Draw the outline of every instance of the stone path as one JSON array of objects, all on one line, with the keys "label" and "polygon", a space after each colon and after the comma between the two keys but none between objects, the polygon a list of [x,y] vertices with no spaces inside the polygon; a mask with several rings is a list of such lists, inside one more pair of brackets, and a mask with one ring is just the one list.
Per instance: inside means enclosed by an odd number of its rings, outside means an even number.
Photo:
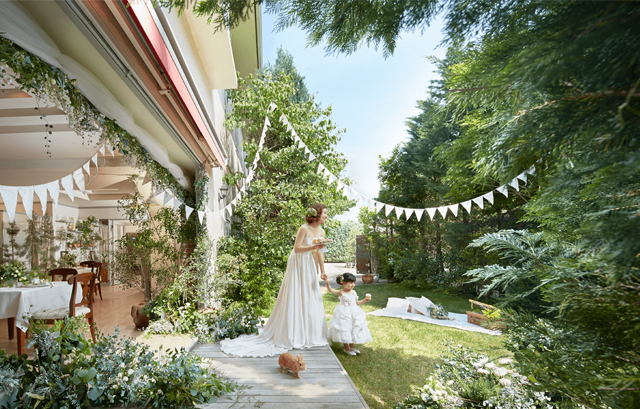
[{"label": "stone path", "polygon": [[229,356],[221,351],[218,343],[211,344],[197,344],[191,351],[197,355],[215,360],[213,366],[229,378],[237,382],[252,387],[235,395],[223,398],[216,403],[202,406],[209,409],[238,408],[288,409],[299,408],[311,409],[328,408],[355,409],[368,409],[368,406],[342,366],[330,347],[319,347],[310,349],[289,351],[295,355],[303,353],[307,369],[300,373],[300,380],[290,373],[281,373],[278,364],[278,357],[256,358],[241,358]]}]

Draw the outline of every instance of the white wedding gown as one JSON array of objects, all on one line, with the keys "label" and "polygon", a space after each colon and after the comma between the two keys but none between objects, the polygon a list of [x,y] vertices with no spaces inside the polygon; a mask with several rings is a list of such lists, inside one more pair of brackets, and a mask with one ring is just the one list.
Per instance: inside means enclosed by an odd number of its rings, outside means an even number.
[{"label": "white wedding gown", "polygon": [[[323,303],[320,290],[319,279],[311,251],[300,253],[296,253],[292,250],[287,263],[287,267],[279,293],[273,311],[264,328],[259,335],[244,335],[232,340],[224,340],[220,343],[222,351],[230,355],[246,357],[261,357],[278,355],[292,349],[307,348],[328,345],[328,330]],[[311,245],[311,238],[305,237],[306,245]]]}]

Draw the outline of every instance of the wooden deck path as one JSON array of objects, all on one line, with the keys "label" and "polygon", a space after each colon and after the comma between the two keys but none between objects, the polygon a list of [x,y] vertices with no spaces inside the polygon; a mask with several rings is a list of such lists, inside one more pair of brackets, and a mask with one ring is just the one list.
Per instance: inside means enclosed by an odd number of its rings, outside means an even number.
[{"label": "wooden deck path", "polygon": [[252,387],[235,395],[222,398],[216,403],[201,406],[208,409],[237,408],[287,409],[302,408],[309,409],[330,408],[353,409],[368,409],[368,406],[330,347],[320,347],[309,349],[288,351],[295,355],[303,353],[307,369],[300,373],[301,379],[296,378],[292,373],[283,374],[279,369],[277,356],[264,358],[240,358],[227,355],[221,351],[219,343],[197,345],[190,351],[200,356],[214,359],[214,367],[227,377],[238,383]]}]

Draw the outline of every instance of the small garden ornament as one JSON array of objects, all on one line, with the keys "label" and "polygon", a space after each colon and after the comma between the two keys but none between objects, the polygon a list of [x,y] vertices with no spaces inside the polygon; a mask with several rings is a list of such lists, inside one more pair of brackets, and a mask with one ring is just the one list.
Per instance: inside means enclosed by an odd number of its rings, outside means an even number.
[{"label": "small garden ornament", "polygon": [[299,372],[306,370],[306,365],[303,359],[303,354],[299,354],[297,357],[289,353],[284,353],[279,356],[278,363],[282,372],[285,373],[289,370],[299,378],[300,378]]}]

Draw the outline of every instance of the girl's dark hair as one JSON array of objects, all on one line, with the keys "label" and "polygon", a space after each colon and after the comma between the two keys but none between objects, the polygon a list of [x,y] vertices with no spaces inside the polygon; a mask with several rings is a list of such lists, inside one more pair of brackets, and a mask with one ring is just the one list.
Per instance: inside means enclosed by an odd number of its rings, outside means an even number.
[{"label": "girl's dark hair", "polygon": [[327,208],[327,206],[323,204],[319,203],[315,203],[308,209],[305,218],[307,223],[311,223],[315,222],[319,220],[323,212],[323,210]]},{"label": "girl's dark hair", "polygon": [[341,285],[345,282],[356,282],[356,276],[350,273],[345,273],[337,277],[336,282],[340,285]]}]

